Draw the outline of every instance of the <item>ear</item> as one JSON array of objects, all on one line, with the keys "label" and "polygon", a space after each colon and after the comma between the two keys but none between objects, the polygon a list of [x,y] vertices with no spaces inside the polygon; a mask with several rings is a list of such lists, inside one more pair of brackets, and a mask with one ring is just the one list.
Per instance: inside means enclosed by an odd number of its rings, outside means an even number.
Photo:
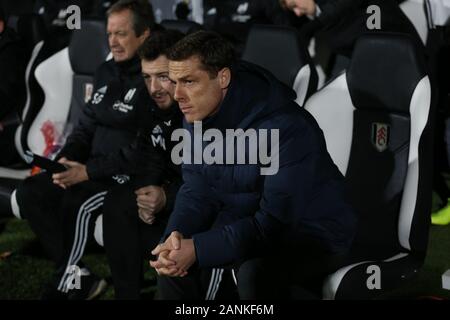
[{"label": "ear", "polygon": [[218,76],[221,88],[224,89],[228,88],[229,85],[231,80],[231,71],[230,69],[226,67],[219,71],[219,72]]},{"label": "ear", "polygon": [[0,35],[4,30],[5,24],[3,20],[0,20]]},{"label": "ear", "polygon": [[144,42],[146,38],[150,36],[151,32],[150,33],[150,29],[146,29],[140,36],[139,39],[140,37],[141,42]]}]

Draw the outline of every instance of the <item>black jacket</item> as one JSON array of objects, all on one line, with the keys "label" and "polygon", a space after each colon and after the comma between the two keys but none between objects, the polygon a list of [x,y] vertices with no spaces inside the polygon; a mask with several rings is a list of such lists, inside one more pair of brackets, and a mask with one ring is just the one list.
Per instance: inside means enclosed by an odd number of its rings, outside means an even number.
[{"label": "black jacket", "polygon": [[[250,63],[242,62],[233,74],[229,89],[217,113],[203,122],[203,130],[214,128],[223,133],[229,128],[279,130],[279,171],[273,175],[260,175],[260,164],[183,164],[183,175],[184,183],[177,196],[174,210],[169,220],[165,236],[176,230],[185,236],[193,238],[199,266],[209,267],[229,264],[284,248],[298,248],[304,237],[311,237],[321,243],[324,250],[336,253],[346,252],[349,248],[355,231],[355,214],[345,200],[343,178],[327,151],[323,134],[313,117],[304,109],[295,103],[295,92],[277,80],[265,70]],[[192,125],[186,123],[185,128],[192,134]],[[248,158],[250,152],[247,146],[244,152]]]},{"label": "black jacket", "polygon": [[177,192],[182,184],[181,169],[181,165],[175,165],[171,158],[171,153],[175,142],[171,140],[173,131],[182,127],[182,122],[183,116],[177,104],[176,103],[166,110],[159,109],[155,104],[147,110],[148,114],[143,117],[150,120],[145,122],[144,126],[139,130],[137,138],[133,144],[129,147],[128,152],[122,152],[119,160],[117,164],[117,170],[132,175],[132,179],[135,189],[145,186],[152,185],[163,185],[167,198],[165,212],[169,213],[172,211]]},{"label": "black jacket", "polygon": [[[379,32],[396,32],[409,34],[419,47],[423,49],[423,45],[419,36],[415,28],[407,17],[400,8],[397,0],[315,0],[322,13],[317,18],[302,27],[301,32],[303,37],[307,39],[311,37],[317,31],[322,30],[332,50],[342,55],[351,56],[354,45],[357,39],[364,33]],[[376,5],[380,8],[381,22],[381,30],[371,30],[367,28],[367,21],[370,16],[366,11],[370,5]]]},{"label": "black jacket", "polygon": [[25,71],[25,61],[24,50],[21,45],[18,35],[12,30],[12,29],[6,28],[0,35],[0,120],[6,115],[14,110],[20,113],[20,109],[24,101],[25,91],[25,85],[24,81]]},{"label": "black jacket", "polygon": [[242,50],[249,30],[252,24],[268,24],[285,25],[289,24],[286,12],[280,6],[278,0],[204,0],[203,6],[204,25],[209,29],[211,29],[221,34],[233,43],[237,47],[238,51]]},{"label": "black jacket", "polygon": [[[122,63],[117,63],[112,60],[103,63],[99,68],[94,79],[94,93],[91,99],[84,109],[83,114],[78,124],[68,138],[57,158],[63,157],[86,164],[88,176],[92,180],[107,179],[116,175],[139,175],[144,185],[155,184],[160,186],[166,165],[164,157],[164,149],[150,143],[148,130],[153,130],[158,125],[162,126],[167,119],[157,111],[157,107],[148,94],[141,73],[140,61],[137,57],[132,60]],[[174,118],[174,127],[180,126],[181,116],[174,112],[168,116]]]}]

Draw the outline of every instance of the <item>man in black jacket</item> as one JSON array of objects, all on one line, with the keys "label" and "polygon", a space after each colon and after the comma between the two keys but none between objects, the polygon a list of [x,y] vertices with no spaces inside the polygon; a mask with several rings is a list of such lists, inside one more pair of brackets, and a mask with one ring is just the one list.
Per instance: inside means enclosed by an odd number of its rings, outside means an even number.
[{"label": "man in black jacket", "polygon": [[[267,71],[253,64],[243,61],[234,64],[232,47],[215,33],[202,31],[186,36],[169,51],[169,76],[175,84],[175,97],[185,117],[183,141],[183,184],[177,195],[174,211],[171,215],[161,244],[151,252],[159,258],[150,264],[159,272],[158,284],[159,299],[202,299],[213,289],[202,285],[202,273],[210,268],[232,267],[238,269],[237,282],[241,298],[280,298],[288,295],[286,286],[290,284],[303,284],[307,280],[319,285],[323,277],[337,268],[349,250],[355,231],[355,218],[353,210],[346,200],[343,178],[327,151],[323,134],[313,117],[295,103],[295,92],[283,84]],[[281,267],[277,264],[288,259],[283,273],[270,274]],[[261,277],[260,268],[269,273],[268,277]],[[173,160],[178,163],[179,159],[174,153]]]},{"label": "man in black jacket", "polygon": [[[58,270],[55,279],[44,296],[48,298],[92,298],[100,292],[105,283],[100,281],[79,263],[86,244],[94,226],[95,216],[102,205],[107,190],[118,184],[122,184],[129,180],[129,175],[138,173],[143,170],[156,179],[160,169],[157,154],[149,154],[145,166],[137,161],[132,145],[139,127],[144,125],[143,121],[148,121],[147,112],[152,103],[141,75],[140,59],[137,55],[137,49],[148,36],[153,25],[150,9],[137,1],[129,0],[121,0],[108,10],[108,20],[107,31],[113,59],[102,64],[97,71],[94,80],[94,93],[91,100],[85,107],[83,116],[58,155],[58,161],[66,166],[67,170],[61,173],[51,175],[44,173],[26,179],[16,192],[16,198],[22,215],[27,219],[53,261],[57,263]],[[82,281],[71,290],[74,278]]]},{"label": "man in black jacket", "polygon": [[244,0],[205,0],[203,3],[203,10],[204,24],[207,29],[216,31],[233,43],[239,53],[243,51],[248,32],[252,24],[264,24],[287,25],[289,22],[286,14],[281,7],[278,0],[256,0],[252,1]]},{"label": "man in black jacket", "polygon": [[[366,32],[396,32],[405,33],[411,35],[419,47],[423,46],[417,31],[398,5],[399,1],[395,0],[280,0],[283,6],[293,11],[297,17],[307,16],[313,21],[302,26],[300,32],[305,40],[309,40],[316,31],[323,30],[327,41],[334,52],[345,56],[350,57],[356,40],[360,36]],[[367,21],[372,14],[367,12],[367,8],[372,5],[376,5],[380,10],[381,30],[367,28]]]},{"label": "man in black jacket", "polygon": [[152,33],[151,37],[147,39],[139,50],[139,54],[142,60],[142,71],[148,91],[158,107],[151,108],[152,115],[147,116],[153,120],[148,126],[140,131],[136,150],[151,153],[158,149],[163,156],[166,165],[157,181],[148,177],[145,172],[132,177],[129,183],[119,186],[109,191],[104,203],[103,228],[104,246],[107,254],[112,275],[116,299],[139,299],[142,275],[142,262],[144,257],[148,259],[150,252],[148,248],[154,247],[159,241],[166,225],[168,217],[172,210],[176,194],[182,182],[180,166],[174,164],[171,160],[171,152],[174,143],[171,139],[172,132],[182,126],[182,114],[173,98],[174,92],[174,87],[168,77],[168,60],[165,54],[169,47],[175,43],[184,36],[180,32],[167,30]]}]

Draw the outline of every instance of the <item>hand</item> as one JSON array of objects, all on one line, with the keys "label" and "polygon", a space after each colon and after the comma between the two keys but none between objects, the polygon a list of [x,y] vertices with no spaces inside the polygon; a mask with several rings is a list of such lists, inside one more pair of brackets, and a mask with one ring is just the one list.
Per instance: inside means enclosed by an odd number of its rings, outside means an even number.
[{"label": "hand", "polygon": [[194,244],[193,239],[182,239],[181,241],[180,250],[171,250],[168,256],[169,260],[175,262],[175,266],[180,271],[173,276],[182,276],[186,274],[188,269],[195,263],[196,259],[195,248]]},{"label": "hand", "polygon": [[285,7],[294,12],[299,17],[304,15],[313,16],[315,15],[316,9],[316,5],[314,0],[284,0],[283,2]]},{"label": "hand", "polygon": [[53,183],[54,183],[65,189],[75,184],[85,181],[89,180],[87,172],[86,166],[78,162],[70,161],[63,157],[57,161],[69,168],[65,172],[57,173],[52,175]]},{"label": "hand", "polygon": [[178,268],[175,263],[169,255],[181,249],[181,245],[183,237],[181,233],[174,231],[166,240],[165,242],[155,247],[151,253],[158,256],[158,259],[155,261],[150,261],[150,266],[156,269],[156,270],[159,275],[178,276],[186,276],[187,272]]},{"label": "hand", "polygon": [[163,188],[158,186],[146,186],[135,191],[137,197],[137,201],[139,217],[146,223],[151,224],[153,223],[155,218],[155,214],[161,211],[165,207],[166,203],[166,196]]}]

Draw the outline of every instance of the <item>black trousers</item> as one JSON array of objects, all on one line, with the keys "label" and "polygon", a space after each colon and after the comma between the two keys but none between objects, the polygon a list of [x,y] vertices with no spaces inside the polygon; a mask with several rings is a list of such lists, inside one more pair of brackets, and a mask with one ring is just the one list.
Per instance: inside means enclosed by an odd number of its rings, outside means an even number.
[{"label": "black trousers", "polygon": [[[234,283],[240,300],[283,299],[320,299],[323,281],[327,275],[331,274],[342,266],[346,258],[346,254],[334,254],[328,253],[314,239],[306,238],[299,246],[286,249],[271,255],[249,259],[238,265],[225,269],[223,275],[229,277],[222,281],[221,286],[226,286],[227,290],[222,290],[220,297],[228,300],[236,297],[229,283]],[[190,268],[188,276],[173,278],[164,276],[158,277],[158,298],[166,300],[180,300],[189,299],[202,300],[210,287],[207,283],[208,278],[211,273],[211,269]],[[277,252],[274,250],[267,250],[271,252]]]},{"label": "black trousers", "polygon": [[161,300],[191,300],[195,301],[204,300],[231,300],[239,298],[236,286],[236,281],[235,270],[231,268],[205,268],[191,267],[185,277],[174,277],[158,276],[158,289],[156,299]]},{"label": "black trousers", "polygon": [[156,259],[151,254],[152,249],[159,243],[167,223],[168,213],[163,211],[157,214],[155,221],[152,225],[146,224],[139,218],[135,190],[134,183],[128,184],[116,187],[110,190],[105,200],[103,219],[103,230],[104,244],[112,275],[116,299],[139,299],[143,276],[143,264],[144,258],[147,264],[149,259]]},{"label": "black trousers", "polygon": [[51,176],[45,172],[41,174],[25,179],[16,192],[16,197],[21,214],[28,222],[52,260],[56,263],[57,271],[55,283],[59,291],[68,292],[70,280],[70,276],[73,272],[73,266],[83,267],[80,262],[87,244],[93,240],[93,233],[96,218],[100,212],[107,190],[113,186],[112,180],[102,182],[86,181],[75,185],[65,190],[53,184]]}]

